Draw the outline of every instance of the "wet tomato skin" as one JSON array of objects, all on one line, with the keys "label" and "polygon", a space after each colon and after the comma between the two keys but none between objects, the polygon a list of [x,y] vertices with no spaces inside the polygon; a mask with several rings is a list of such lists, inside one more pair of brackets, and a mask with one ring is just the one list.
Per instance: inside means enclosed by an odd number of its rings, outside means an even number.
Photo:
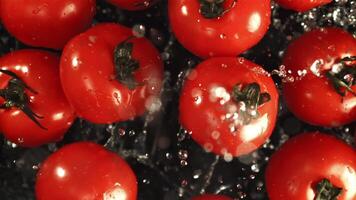
[{"label": "wet tomato skin", "polygon": [[9,1],[0,1],[0,13],[3,23],[8,31],[15,37],[22,42],[28,45],[38,47],[43,47],[55,49],[59,49],[63,48],[66,42],[89,27],[92,22],[95,12],[96,4],[95,0],[13,0]]},{"label": "wet tomato skin", "polygon": [[69,101],[76,111],[78,115],[94,123],[104,124],[119,121],[124,121],[132,119],[143,114],[145,111],[150,109],[151,104],[155,103],[160,92],[163,73],[163,66],[158,52],[150,42],[144,38],[133,38],[128,41],[133,43],[133,51],[132,55],[139,63],[139,67],[134,73],[134,77],[137,82],[141,84],[132,90],[115,79],[114,56],[114,50],[116,46],[132,36],[131,29],[115,24],[99,24],[86,32],[76,37],[67,44],[63,52],[61,60],[61,80],[64,91]]},{"label": "wet tomato skin", "polygon": [[317,132],[313,133],[303,133],[287,141],[277,152],[273,154],[268,164],[266,171],[266,183],[268,195],[271,200],[289,199],[290,200],[315,200],[315,187],[318,182],[325,178],[329,180],[333,185],[343,189],[337,200],[352,200],[356,199],[356,154],[354,150],[342,141],[332,136]]},{"label": "wet tomato skin", "polygon": [[333,1],[331,0],[276,0],[277,3],[284,8],[293,10],[297,11],[302,12],[309,10],[313,8],[327,4]]},{"label": "wet tomato skin", "polygon": [[[49,52],[38,50],[20,50],[7,54],[0,58],[0,69],[12,71],[18,76],[29,86],[35,90],[38,94],[34,94],[26,89],[26,93],[30,99],[29,108],[44,119],[37,119],[47,130],[42,129],[18,108],[4,109],[0,109],[0,130],[8,140],[25,147],[33,147],[60,140],[71,125],[75,117],[74,111],[70,106],[65,97],[59,79],[59,57]],[[6,88],[11,77],[7,75],[0,73],[0,88]],[[3,104],[5,100],[0,97],[0,103]]]},{"label": "wet tomato skin", "polygon": [[207,195],[196,196],[198,197],[194,197],[190,200],[232,200],[232,199],[226,196],[221,195],[217,195],[205,194]]},{"label": "wet tomato skin", "polygon": [[[180,114],[179,119],[184,128],[190,132],[193,139],[203,147],[207,152],[211,151],[219,155],[227,155],[238,156],[249,153],[257,148],[264,143],[271,134],[274,128],[276,121],[278,106],[278,93],[272,79],[266,75],[264,70],[259,66],[250,61],[242,58],[224,57],[218,58],[211,58],[201,63],[190,74],[185,81],[181,94],[179,108]],[[258,83],[262,92],[266,92],[270,94],[271,100],[258,107],[259,116],[246,125],[233,125],[240,120],[235,120],[234,116],[242,116],[237,112],[239,109],[239,104],[230,98],[233,88],[237,83],[245,84]]]},{"label": "wet tomato skin", "polygon": [[[238,0],[234,7],[222,16],[218,18],[210,19],[204,18],[204,16],[200,14],[200,5],[198,0],[170,0],[168,7],[170,23],[173,31],[177,39],[183,46],[194,54],[202,58],[224,56],[236,56],[258,43],[266,33],[270,24],[271,10],[269,0]],[[233,0],[228,0],[224,3],[226,7],[232,4]]]},{"label": "wet tomato skin", "polygon": [[[325,28],[323,29],[316,29],[304,34],[291,43],[287,49],[283,61],[287,72],[289,70],[293,73],[290,75],[296,79],[292,82],[288,82],[283,85],[283,95],[286,101],[288,108],[300,119],[310,124],[330,127],[343,125],[351,122],[356,119],[356,97],[347,91],[345,98],[339,95],[332,85],[331,81],[325,76],[325,72],[330,69],[338,60],[346,56],[356,56],[356,39],[353,38],[352,35],[338,28]],[[323,63],[319,65],[320,77],[315,75],[313,68],[318,60]],[[298,71],[306,74],[297,80],[298,75]],[[356,84],[351,87],[356,92]]]},{"label": "wet tomato skin", "polygon": [[120,8],[133,11],[138,10],[143,10],[148,8],[158,1],[160,0],[107,0],[112,4],[117,6]]},{"label": "wet tomato skin", "polygon": [[135,174],[130,167],[124,160],[114,153],[107,150],[101,146],[90,142],[80,142],[67,145],[51,155],[41,164],[40,169],[37,175],[36,184],[36,200],[74,200],[81,199],[92,200],[113,199],[136,200],[137,192],[137,182]]}]

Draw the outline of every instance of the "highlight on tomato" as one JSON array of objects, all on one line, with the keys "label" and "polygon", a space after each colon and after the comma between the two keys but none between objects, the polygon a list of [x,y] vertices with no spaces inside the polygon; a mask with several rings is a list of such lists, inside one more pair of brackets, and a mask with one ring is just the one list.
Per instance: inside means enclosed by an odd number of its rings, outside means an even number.
[{"label": "highlight on tomato", "polygon": [[99,200],[103,199],[132,200],[136,200],[137,194],[137,182],[135,174],[126,162],[116,154],[107,150],[101,146],[90,142],[79,142],[64,146],[47,158],[41,165],[37,176],[35,188],[37,200],[74,200],[78,199]]},{"label": "highlight on tomato", "polygon": [[55,49],[62,49],[67,42],[73,37],[89,28],[95,15],[96,5],[96,0],[5,0],[0,2],[0,13],[2,20],[2,22],[11,35],[20,41],[30,46],[50,48]]},{"label": "highlight on tomato", "polygon": [[168,10],[171,28],[178,41],[187,49],[196,55],[203,58],[225,56],[236,56],[252,47],[260,41],[267,31],[271,21],[271,9],[270,0],[168,0]]},{"label": "highlight on tomato", "polygon": [[160,58],[160,54],[150,42],[144,38],[137,38],[133,36],[132,30],[121,25],[120,24],[99,24],[71,40],[66,46],[62,54],[60,70],[62,86],[69,101],[79,115],[83,118],[94,123],[105,124],[121,121],[129,120],[142,115],[147,111],[152,112],[156,110],[160,102],[159,97],[161,89],[163,74],[163,64]]},{"label": "highlight on tomato", "polygon": [[3,56],[0,59],[0,130],[6,138],[12,142],[25,147],[34,147],[51,142],[55,142],[61,140],[63,136],[71,125],[75,117],[74,111],[70,106],[65,97],[60,83],[59,72],[59,57],[46,51],[36,50],[18,50]]},{"label": "highlight on tomato", "polygon": [[287,49],[283,61],[286,71],[288,71],[291,79],[283,84],[283,95],[287,105],[291,112],[295,114],[298,118],[310,124],[314,125],[332,127],[344,125],[355,121],[356,117],[356,81],[355,77],[356,73],[356,39],[350,34],[339,28],[324,28],[320,29],[316,29],[306,33],[291,43]]},{"label": "highlight on tomato", "polygon": [[266,181],[266,185],[269,199],[274,200],[286,199],[291,200],[321,200],[325,199],[332,200],[351,200],[356,199],[356,152],[348,145],[342,141],[332,136],[317,132],[311,133],[303,133],[289,140],[276,152],[272,156],[268,164],[265,175]]},{"label": "highlight on tomato", "polygon": [[212,152],[218,155],[222,155],[228,159],[249,153],[255,150],[263,144],[270,136],[274,128],[276,121],[278,109],[278,93],[272,79],[263,68],[252,62],[243,58],[225,57],[211,58],[199,64],[189,75],[185,81],[181,92],[179,109],[180,113],[179,118],[183,127],[191,133],[192,138],[208,152]]}]

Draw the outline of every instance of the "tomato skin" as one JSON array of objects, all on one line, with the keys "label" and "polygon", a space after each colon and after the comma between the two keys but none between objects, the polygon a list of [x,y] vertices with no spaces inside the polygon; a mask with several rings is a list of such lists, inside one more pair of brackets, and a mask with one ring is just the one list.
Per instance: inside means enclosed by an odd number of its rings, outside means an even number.
[{"label": "tomato skin", "polygon": [[137,190],[137,182],[135,174],[130,167],[124,160],[114,153],[108,151],[101,146],[90,142],[78,142],[63,147],[48,157],[41,166],[37,175],[36,186],[36,200],[76,200],[81,199],[92,200],[113,199],[136,200]]},{"label": "tomato skin", "polygon": [[356,154],[354,150],[342,141],[332,136],[317,132],[314,133],[305,133],[297,136],[287,141],[276,153],[272,155],[266,170],[266,183],[268,195],[271,200],[278,200],[282,199],[295,200],[313,200],[315,197],[314,185],[326,177],[332,184],[337,187],[343,188],[338,200],[352,200],[356,199]]},{"label": "tomato skin", "polygon": [[28,45],[38,47],[43,47],[55,49],[61,49],[69,39],[87,29],[90,25],[94,16],[96,5],[95,0],[13,0],[9,1],[1,1],[0,10],[2,21],[8,31],[15,37],[22,42]]},{"label": "tomato skin", "polygon": [[191,200],[232,200],[232,199],[226,196],[221,195],[217,195],[207,194],[205,195],[197,196],[192,198]]},{"label": "tomato skin", "polygon": [[[283,63],[287,70],[291,70],[292,76],[297,77],[298,70],[301,71],[305,70],[307,73],[302,79],[283,84],[283,94],[289,109],[300,119],[310,124],[330,127],[343,125],[351,122],[356,119],[356,98],[349,91],[344,98],[336,92],[331,83],[325,76],[319,77],[314,74],[310,68],[316,60],[322,59],[324,64],[320,65],[321,72],[331,69],[332,65],[339,59],[346,55],[356,56],[356,40],[351,35],[338,28],[327,28],[323,29],[316,29],[303,35],[290,44],[284,57]],[[355,85],[351,87],[356,92]]]},{"label": "tomato skin", "polygon": [[[257,148],[264,143],[271,134],[275,126],[278,108],[278,93],[272,79],[266,75],[261,67],[248,60],[241,58],[221,57],[219,58],[211,58],[199,64],[188,77],[185,82],[181,93],[179,109],[180,111],[180,121],[184,128],[191,132],[191,135],[194,140],[207,150],[219,155],[227,155],[238,156],[249,153]],[[237,83],[248,84],[256,82],[261,86],[261,92],[268,92],[271,96],[271,100],[258,107],[258,111],[261,115],[256,119],[251,121],[248,125],[238,126],[235,131],[231,131],[231,126],[237,120],[229,120],[225,116],[237,113],[238,108],[238,104],[233,101],[229,94]]]},{"label": "tomato skin", "polygon": [[[0,58],[0,68],[14,72],[28,85],[35,90],[39,94],[34,94],[28,91],[25,92],[30,98],[29,107],[37,114],[44,118],[38,120],[43,126],[49,130],[44,130],[34,123],[30,118],[17,108],[6,109],[0,109],[0,130],[8,140],[25,147],[35,147],[43,144],[60,140],[71,125],[75,117],[74,111],[70,106],[65,97],[60,84],[59,75],[59,58],[55,55],[46,51],[36,50],[19,50],[8,54]],[[8,84],[10,76],[0,73],[0,88],[5,88]],[[5,101],[0,96],[0,105]]]},{"label": "tomato skin", "polygon": [[[199,13],[200,7],[199,0],[170,0],[168,7],[170,22],[173,31],[177,39],[183,46],[194,54],[202,58],[226,56],[236,56],[258,43],[266,33],[270,24],[271,10],[269,0],[238,0],[234,7],[220,18],[214,19],[206,19]],[[232,0],[227,0],[225,5],[231,5]]]},{"label": "tomato skin", "polygon": [[157,2],[159,0],[108,0],[108,2],[120,8],[133,11],[139,10],[143,10],[148,8]]},{"label": "tomato skin", "polygon": [[317,7],[330,3],[333,0],[291,0],[276,0],[277,3],[281,6],[286,9],[290,9],[296,11],[303,12],[311,9]]},{"label": "tomato skin", "polygon": [[118,121],[125,121],[141,115],[145,112],[146,108],[152,99],[156,99],[160,92],[163,74],[163,66],[158,52],[148,40],[144,38],[136,38],[129,40],[134,43],[133,52],[133,57],[139,61],[141,67],[133,74],[138,83],[145,83],[131,91],[124,85],[113,79],[114,73],[113,53],[115,46],[132,36],[131,29],[115,24],[101,24],[76,37],[68,43],[63,52],[61,63],[61,79],[65,94],[79,115],[84,118],[94,123],[110,123]]}]

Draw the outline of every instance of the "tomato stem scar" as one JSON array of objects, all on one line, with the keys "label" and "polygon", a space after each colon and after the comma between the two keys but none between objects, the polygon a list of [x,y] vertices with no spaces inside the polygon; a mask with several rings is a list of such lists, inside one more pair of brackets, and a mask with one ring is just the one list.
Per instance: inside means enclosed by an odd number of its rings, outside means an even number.
[{"label": "tomato stem scar", "polygon": [[238,0],[233,0],[233,1],[228,8],[224,9],[224,4],[226,0],[199,0],[200,2],[200,12],[205,18],[210,19],[217,18],[222,16],[229,11],[234,7],[237,1]]},{"label": "tomato stem scar", "polygon": [[6,70],[0,69],[0,72],[12,77],[8,83],[7,87],[3,89],[0,89],[0,97],[4,98],[5,102],[1,105],[0,104],[0,109],[9,109],[14,107],[19,109],[23,112],[35,123],[41,128],[45,130],[47,130],[46,128],[42,126],[38,119],[43,119],[43,117],[38,115],[31,110],[28,105],[30,101],[28,96],[25,92],[26,89],[33,93],[33,94],[37,94],[37,92],[26,84],[23,80],[14,73],[10,71]]},{"label": "tomato stem scar", "polygon": [[337,197],[341,194],[342,190],[343,189],[333,186],[332,183],[327,179],[323,179],[316,185],[317,192],[315,200],[337,200]]}]

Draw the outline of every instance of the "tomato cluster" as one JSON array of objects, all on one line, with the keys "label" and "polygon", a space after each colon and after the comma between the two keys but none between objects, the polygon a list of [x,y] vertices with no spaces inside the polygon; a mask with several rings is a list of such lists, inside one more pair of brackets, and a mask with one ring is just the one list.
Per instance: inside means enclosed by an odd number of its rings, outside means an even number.
[{"label": "tomato cluster", "polygon": [[[20,42],[38,49],[17,50],[0,57],[0,132],[10,141],[24,147],[35,147],[61,140],[77,116],[94,124],[109,124],[131,120],[156,111],[155,104],[160,101],[163,82],[164,66],[159,52],[149,40],[143,37],[137,37],[130,28],[114,23],[96,23],[92,27],[96,4],[96,0],[0,0],[0,19],[7,31]],[[269,139],[276,124],[279,108],[279,93],[271,75],[260,66],[239,55],[258,43],[267,32],[271,19],[271,4],[269,0],[168,0],[169,21],[174,35],[187,50],[204,60],[187,74],[179,98],[179,121],[192,137],[204,150],[226,158],[238,157],[255,151]],[[315,29],[302,35],[289,45],[283,59],[284,77],[282,87],[282,95],[290,111],[299,119],[314,126],[337,127],[354,122],[356,118],[356,39],[349,33],[339,28],[328,27]],[[332,136],[317,132],[300,134],[286,142],[270,159],[266,172],[266,187],[270,199],[302,200],[325,199],[356,200],[356,153],[351,147]],[[127,163],[116,154],[95,143],[79,142],[62,147],[43,162],[37,175],[36,196],[39,200],[119,199],[134,200],[137,196],[137,182],[135,174]],[[305,0],[291,1],[277,0],[282,7],[299,11],[304,11],[329,3],[330,0],[309,1]],[[159,1],[153,0],[109,0],[108,2],[120,8],[132,11],[145,9]],[[193,196],[193,200],[229,200],[229,197],[218,195]]]}]

